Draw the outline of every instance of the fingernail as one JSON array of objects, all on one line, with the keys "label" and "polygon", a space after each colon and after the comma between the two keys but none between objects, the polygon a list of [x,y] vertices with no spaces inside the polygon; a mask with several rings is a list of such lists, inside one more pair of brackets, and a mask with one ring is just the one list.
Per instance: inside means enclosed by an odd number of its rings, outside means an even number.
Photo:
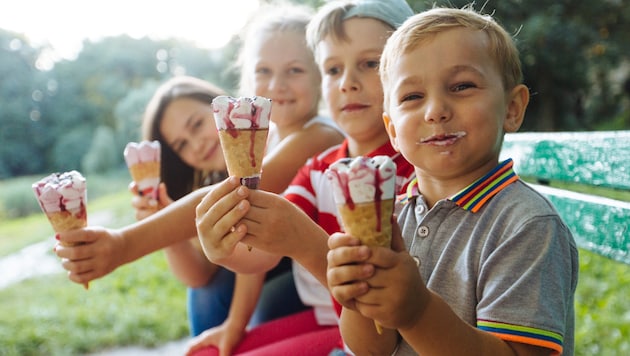
[{"label": "fingernail", "polygon": [[245,210],[246,206],[245,202],[243,201],[241,201],[238,205],[238,209],[243,210]]},{"label": "fingernail", "polygon": [[237,194],[240,196],[245,196],[246,194],[245,188],[241,186],[237,190]]}]

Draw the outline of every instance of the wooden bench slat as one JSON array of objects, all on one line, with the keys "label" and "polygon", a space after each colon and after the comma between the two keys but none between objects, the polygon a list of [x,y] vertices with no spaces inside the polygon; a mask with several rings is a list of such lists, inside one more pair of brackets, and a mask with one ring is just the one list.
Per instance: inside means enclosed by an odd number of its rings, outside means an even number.
[{"label": "wooden bench slat", "polygon": [[543,180],[555,180],[630,190],[630,131],[605,131],[601,132],[554,132],[514,133],[506,134],[500,159],[512,158],[514,162],[514,169],[521,177],[533,177]]},{"label": "wooden bench slat", "polygon": [[573,192],[541,185],[532,184],[530,185],[548,198],[556,208],[562,218],[572,231],[579,247],[595,252],[623,263],[630,264],[630,203],[591,195]]}]

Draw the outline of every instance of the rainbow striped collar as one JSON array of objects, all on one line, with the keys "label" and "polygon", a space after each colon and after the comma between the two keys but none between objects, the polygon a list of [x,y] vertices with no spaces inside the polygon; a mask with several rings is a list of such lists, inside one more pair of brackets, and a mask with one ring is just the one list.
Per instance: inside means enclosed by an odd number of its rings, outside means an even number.
[{"label": "rainbow striped collar", "polygon": [[[505,187],[519,179],[513,169],[513,163],[512,159],[507,159],[501,163],[485,175],[458,193],[447,199],[452,201],[460,207],[468,211],[475,213],[493,196],[499,192]],[[406,195],[401,202],[405,202],[414,197],[420,194],[417,182],[417,176],[408,185]]]}]

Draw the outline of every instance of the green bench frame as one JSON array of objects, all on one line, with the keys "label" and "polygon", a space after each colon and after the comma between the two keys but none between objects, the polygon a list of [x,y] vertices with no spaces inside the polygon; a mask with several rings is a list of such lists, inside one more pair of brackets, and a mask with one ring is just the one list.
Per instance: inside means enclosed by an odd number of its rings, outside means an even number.
[{"label": "green bench frame", "polygon": [[539,182],[531,185],[550,200],[572,232],[579,247],[630,265],[630,202],[623,201],[550,187],[549,182],[569,182],[583,185],[604,187],[630,192],[630,131],[606,131],[598,132],[513,133],[506,135],[500,159],[512,158],[514,162],[514,169],[523,179]]}]

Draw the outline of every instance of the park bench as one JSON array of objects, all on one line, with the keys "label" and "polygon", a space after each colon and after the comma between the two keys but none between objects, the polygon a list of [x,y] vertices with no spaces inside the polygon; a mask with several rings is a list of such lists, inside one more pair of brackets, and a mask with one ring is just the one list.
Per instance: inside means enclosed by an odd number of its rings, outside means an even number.
[{"label": "park bench", "polygon": [[604,187],[614,191],[630,192],[630,131],[607,131],[603,132],[588,132],[512,133],[506,135],[500,159],[513,158],[515,172],[549,199],[555,206],[562,218],[572,231],[579,247],[630,265],[630,202],[613,199],[598,195],[580,193],[564,188],[552,187],[557,183],[579,186]]}]

